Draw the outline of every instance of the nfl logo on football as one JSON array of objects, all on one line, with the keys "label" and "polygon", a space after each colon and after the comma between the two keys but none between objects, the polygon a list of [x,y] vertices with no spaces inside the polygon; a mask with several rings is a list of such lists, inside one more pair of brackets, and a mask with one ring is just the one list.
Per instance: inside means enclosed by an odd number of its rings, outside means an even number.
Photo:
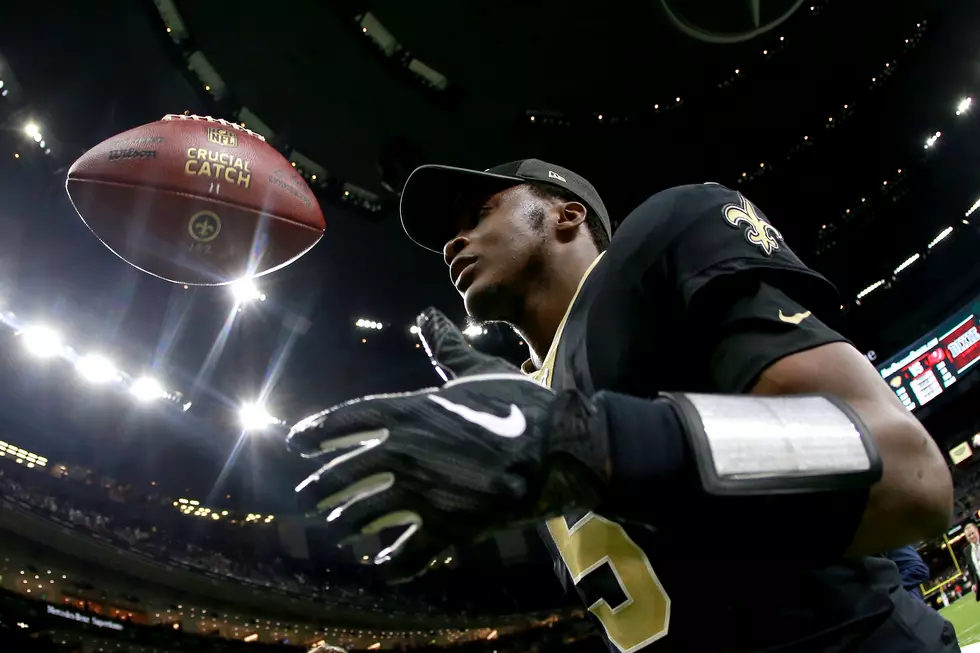
[{"label": "nfl logo on football", "polygon": [[208,138],[209,142],[228,147],[237,147],[237,134],[221,128],[213,127],[208,127]]}]

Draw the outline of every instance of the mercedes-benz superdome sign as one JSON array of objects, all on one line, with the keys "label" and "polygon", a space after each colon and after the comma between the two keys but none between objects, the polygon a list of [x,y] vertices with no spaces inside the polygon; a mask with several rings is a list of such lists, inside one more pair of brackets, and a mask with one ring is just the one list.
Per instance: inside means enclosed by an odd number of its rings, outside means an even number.
[{"label": "mercedes-benz superdome sign", "polygon": [[802,0],[659,0],[666,15],[678,29],[689,36],[709,43],[728,44],[743,42],[773,30],[787,20],[804,4]]}]

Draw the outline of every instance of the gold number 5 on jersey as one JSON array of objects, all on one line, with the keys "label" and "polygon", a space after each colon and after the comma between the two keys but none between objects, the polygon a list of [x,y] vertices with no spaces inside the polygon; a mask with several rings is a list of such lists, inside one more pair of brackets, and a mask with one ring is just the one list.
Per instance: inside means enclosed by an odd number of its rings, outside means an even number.
[{"label": "gold number 5 on jersey", "polygon": [[569,528],[563,516],[547,521],[548,529],[573,580],[576,585],[590,573],[604,564],[608,564],[615,575],[627,599],[619,606],[611,606],[602,598],[588,608],[602,624],[610,641],[623,653],[631,653],[665,636],[668,631],[670,612],[670,600],[644,553],[630,538],[621,526],[593,513],[589,513]]}]

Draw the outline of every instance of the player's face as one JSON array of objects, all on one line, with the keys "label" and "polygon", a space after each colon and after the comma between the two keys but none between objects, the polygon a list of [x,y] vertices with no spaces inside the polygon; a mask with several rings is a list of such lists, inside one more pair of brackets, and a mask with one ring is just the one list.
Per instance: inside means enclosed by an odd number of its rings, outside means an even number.
[{"label": "player's face", "polygon": [[462,296],[468,314],[478,320],[513,320],[518,316],[523,304],[523,297],[529,284],[540,271],[547,236],[546,221],[548,205],[524,186],[516,186],[490,196],[477,198],[464,206],[458,219],[458,234],[444,246],[445,259],[450,268],[450,279]]},{"label": "player's face", "polygon": [[980,542],[980,533],[976,527],[967,527],[965,530],[966,536],[968,541],[974,544]]}]

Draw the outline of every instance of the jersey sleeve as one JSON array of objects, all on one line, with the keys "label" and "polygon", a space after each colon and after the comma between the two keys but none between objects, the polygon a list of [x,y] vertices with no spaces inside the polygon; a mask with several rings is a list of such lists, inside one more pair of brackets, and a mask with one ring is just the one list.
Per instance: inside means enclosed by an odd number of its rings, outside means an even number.
[{"label": "jersey sleeve", "polygon": [[839,298],[833,285],[821,275],[807,267],[788,246],[778,228],[771,224],[765,214],[743,195],[716,183],[676,187],[653,196],[625,220],[616,238],[624,236],[642,244],[633,249],[637,261],[647,261],[644,276],[645,294],[654,302],[668,301],[686,338],[698,337],[715,391],[727,393],[746,392],[765,368],[786,356],[845,338],[826,325],[826,318],[839,311]]},{"label": "jersey sleeve", "polygon": [[[846,342],[846,338],[828,326],[804,303],[798,301],[775,283],[746,279],[744,284],[731,284],[719,300],[703,307],[718,308],[718,313],[693,312],[689,314],[690,321],[702,325],[704,342],[709,343],[710,358],[708,362],[710,377],[716,391],[724,393],[740,393],[749,391],[764,370],[782,358],[833,342]],[[712,315],[717,315],[717,322],[712,322]]]},{"label": "jersey sleeve", "polygon": [[657,252],[664,266],[665,281],[676,289],[685,306],[690,306],[708,286],[739,276],[749,275],[766,280],[779,282],[780,287],[794,287],[807,294],[798,298],[806,303],[816,301],[837,305],[837,290],[824,277],[807,267],[788,246],[779,230],[771,223],[762,210],[740,193],[718,184],[709,183],[676,187],[654,195],[634,213],[640,229],[653,235],[663,232],[665,244],[647,243],[663,251]]}]

